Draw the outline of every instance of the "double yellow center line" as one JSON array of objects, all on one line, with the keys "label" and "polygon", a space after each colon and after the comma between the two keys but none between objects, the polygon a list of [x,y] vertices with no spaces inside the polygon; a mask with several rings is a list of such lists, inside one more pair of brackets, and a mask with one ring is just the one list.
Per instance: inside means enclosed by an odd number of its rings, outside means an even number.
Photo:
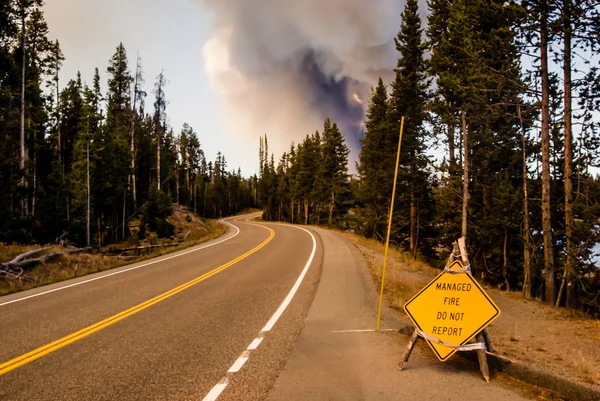
[{"label": "double yellow center line", "polygon": [[41,347],[6,362],[0,364],[0,375],[7,373],[19,367],[42,357],[50,353],[88,336],[102,329],[112,325],[128,317],[179,293],[219,273],[251,255],[267,245],[275,236],[275,232],[270,228],[256,224],[258,226],[264,228],[270,232],[269,237],[259,245],[240,256],[202,275],[173,289],[110,317]]}]

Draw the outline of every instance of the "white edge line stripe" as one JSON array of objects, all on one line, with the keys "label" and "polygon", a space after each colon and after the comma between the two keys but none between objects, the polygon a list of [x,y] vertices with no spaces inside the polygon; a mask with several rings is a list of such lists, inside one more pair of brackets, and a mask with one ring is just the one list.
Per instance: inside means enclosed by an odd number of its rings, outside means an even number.
[{"label": "white edge line stripe", "polygon": [[264,327],[262,331],[266,332],[271,330],[283,313],[290,303],[292,299],[297,291],[305,276],[314,258],[316,251],[316,240],[313,234],[308,230],[304,228],[295,226],[290,226],[302,230],[306,232],[311,236],[313,244],[313,248],[309,258],[296,282],[284,300]]},{"label": "white edge line stripe", "polygon": [[204,397],[203,401],[215,401],[228,385],[229,381],[228,377],[226,376],[222,381],[214,386],[208,394]]},{"label": "white edge line stripe", "polygon": [[247,361],[249,358],[249,351],[244,351],[240,357],[233,364],[228,371],[228,373],[235,373],[239,371]]},{"label": "white edge line stripe", "polygon": [[134,270],[150,265],[172,259],[210,247],[223,243],[237,236],[240,231],[238,227],[222,219],[222,222],[233,227],[237,230],[235,234],[219,241],[174,255],[163,258],[137,266],[121,270],[90,279],[67,285],[50,290],[34,294],[2,303],[0,303],[0,307],[14,303],[37,297],[66,289],[88,283]]},{"label": "white edge line stripe", "polygon": [[253,350],[257,349],[260,344],[263,340],[263,339],[262,335],[253,340],[251,344],[247,347],[247,350]]}]

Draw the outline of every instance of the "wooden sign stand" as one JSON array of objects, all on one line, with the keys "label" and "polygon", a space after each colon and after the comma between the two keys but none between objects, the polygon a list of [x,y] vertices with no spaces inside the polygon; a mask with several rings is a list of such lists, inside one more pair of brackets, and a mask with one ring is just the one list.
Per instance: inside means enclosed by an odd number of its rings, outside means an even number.
[{"label": "wooden sign stand", "polygon": [[[487,353],[494,354],[491,338],[486,328],[484,329],[475,337],[476,341],[463,346],[458,347],[456,351],[469,351],[476,350],[477,352],[480,369],[485,380],[489,383],[490,377],[489,368],[487,358]],[[456,260],[460,258],[467,272],[471,274],[471,271],[464,238],[460,238],[458,241],[453,243],[453,251],[449,258],[444,271],[450,271],[449,266]],[[415,328],[415,330],[404,353],[398,366],[398,370],[402,371],[405,365],[408,361],[415,346],[420,337],[425,338],[424,334],[419,329]],[[431,341],[433,339],[427,338]]]}]

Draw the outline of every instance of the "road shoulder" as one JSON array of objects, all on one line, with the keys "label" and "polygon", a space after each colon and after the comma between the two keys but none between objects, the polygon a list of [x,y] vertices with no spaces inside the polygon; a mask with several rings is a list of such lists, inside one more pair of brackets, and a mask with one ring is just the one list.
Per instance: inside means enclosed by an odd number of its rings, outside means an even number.
[{"label": "road shoulder", "polygon": [[314,229],[322,238],[324,253],[322,276],[312,305],[305,320],[305,326],[285,366],[268,395],[267,400],[361,400],[426,399],[497,400],[524,400],[514,389],[495,383],[485,383],[473,365],[458,358],[442,365],[427,349],[417,349],[405,371],[397,371],[397,362],[408,339],[396,331],[407,324],[386,309],[381,328],[393,330],[380,333],[371,332],[375,325],[376,311],[376,292],[373,281],[365,273],[364,261],[358,252],[339,236],[328,230]]}]

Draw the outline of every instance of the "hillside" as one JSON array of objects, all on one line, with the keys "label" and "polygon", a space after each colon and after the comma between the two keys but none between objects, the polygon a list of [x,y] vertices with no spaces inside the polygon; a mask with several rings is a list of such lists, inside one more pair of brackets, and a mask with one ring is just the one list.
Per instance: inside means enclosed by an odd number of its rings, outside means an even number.
[{"label": "hillside", "polygon": [[[129,227],[131,235],[129,240],[84,252],[73,247],[53,244],[25,245],[0,243],[0,295],[4,295],[113,268],[140,261],[183,249],[217,237],[226,232],[226,226],[215,220],[203,219],[183,206],[174,204],[172,214],[166,220],[174,226],[174,235],[168,238],[159,238],[155,232],[147,232],[144,240],[132,239],[139,228],[140,221],[139,217],[130,220]],[[22,253],[40,250],[32,258],[45,258],[51,260],[41,260],[26,267],[9,269],[5,264]],[[65,254],[65,252],[78,252],[82,253]]]}]

